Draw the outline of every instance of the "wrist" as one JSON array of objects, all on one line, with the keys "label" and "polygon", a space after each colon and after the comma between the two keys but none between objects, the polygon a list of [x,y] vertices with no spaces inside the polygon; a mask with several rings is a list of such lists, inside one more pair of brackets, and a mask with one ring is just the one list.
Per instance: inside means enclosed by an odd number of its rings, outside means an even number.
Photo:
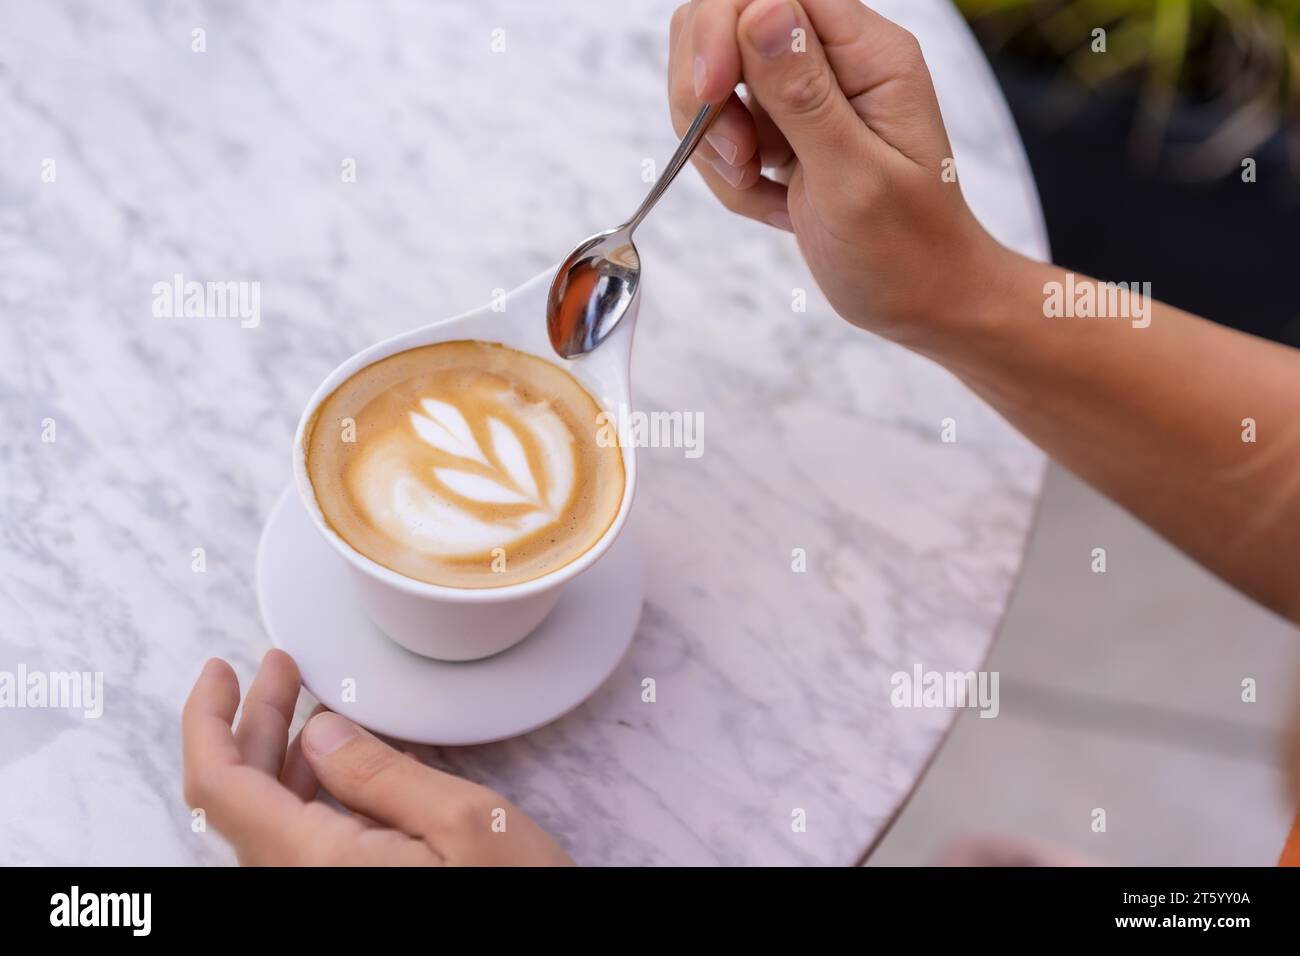
[{"label": "wrist", "polygon": [[1000,367],[1012,357],[1032,346],[1029,322],[1042,311],[1042,272],[1049,267],[1008,249],[978,226],[978,233],[964,242],[965,253],[955,267],[945,269],[944,291],[940,301],[933,307],[924,340],[906,345],[937,362],[968,383],[1000,376]]}]

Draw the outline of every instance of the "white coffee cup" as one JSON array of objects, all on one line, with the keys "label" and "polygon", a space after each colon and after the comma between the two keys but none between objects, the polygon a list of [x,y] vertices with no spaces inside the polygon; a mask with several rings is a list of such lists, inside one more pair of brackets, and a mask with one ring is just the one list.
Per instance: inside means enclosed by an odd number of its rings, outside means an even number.
[{"label": "white coffee cup", "polygon": [[623,529],[632,504],[636,483],[636,450],[628,444],[622,448],[625,479],[623,498],[614,521],[601,538],[575,561],[539,578],[503,587],[468,589],[436,585],[409,578],[379,564],[354,549],[327,524],[315,496],[306,467],[305,432],[318,406],[344,381],[363,368],[398,352],[439,342],[470,339],[502,344],[558,364],[577,379],[610,415],[630,403],[630,351],[640,292],[619,326],[596,351],[573,360],[558,359],[548,341],[545,317],[546,295],[556,269],[552,268],[521,285],[501,302],[390,338],[366,349],[343,362],[318,387],[303,412],[294,438],[293,469],[298,493],[313,523],[349,568],[362,606],[372,621],[392,640],[421,655],[448,661],[474,660],[504,651],[530,634],[556,605],[566,585],[601,558]]}]

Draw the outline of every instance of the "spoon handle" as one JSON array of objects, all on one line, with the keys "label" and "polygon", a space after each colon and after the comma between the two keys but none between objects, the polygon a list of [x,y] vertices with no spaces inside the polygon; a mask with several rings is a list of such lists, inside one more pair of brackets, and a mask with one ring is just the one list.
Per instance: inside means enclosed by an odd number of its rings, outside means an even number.
[{"label": "spoon handle", "polygon": [[688,160],[719,110],[722,103],[704,105],[698,112],[684,136],[680,144],[664,170],[643,202],[634,215],[622,228],[630,232],[636,228],[658,201]]}]

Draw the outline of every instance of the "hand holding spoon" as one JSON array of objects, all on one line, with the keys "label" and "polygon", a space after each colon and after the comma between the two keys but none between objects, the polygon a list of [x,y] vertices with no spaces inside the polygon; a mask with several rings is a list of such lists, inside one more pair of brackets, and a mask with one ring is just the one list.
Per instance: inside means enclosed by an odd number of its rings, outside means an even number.
[{"label": "hand holding spoon", "polygon": [[610,334],[626,312],[640,282],[640,260],[632,239],[633,232],[661,197],[691,155],[719,110],[720,104],[706,104],[698,112],[664,171],[632,218],[624,224],[597,234],[581,242],[559,267],[547,297],[547,330],[552,347],[561,357],[569,359],[593,350]]}]

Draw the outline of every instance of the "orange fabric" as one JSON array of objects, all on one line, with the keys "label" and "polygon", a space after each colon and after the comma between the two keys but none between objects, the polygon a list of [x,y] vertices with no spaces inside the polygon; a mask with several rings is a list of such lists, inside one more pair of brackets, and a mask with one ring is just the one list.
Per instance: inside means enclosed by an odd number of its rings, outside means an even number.
[{"label": "orange fabric", "polygon": [[1278,863],[1279,866],[1300,867],[1300,813],[1298,813],[1287,839]]}]

